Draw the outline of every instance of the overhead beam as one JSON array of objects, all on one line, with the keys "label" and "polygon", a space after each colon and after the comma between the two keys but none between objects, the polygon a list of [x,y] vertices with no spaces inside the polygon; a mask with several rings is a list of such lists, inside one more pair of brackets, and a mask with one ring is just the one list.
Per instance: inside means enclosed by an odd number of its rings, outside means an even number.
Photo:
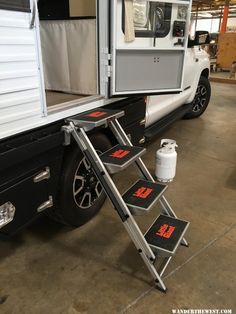
[{"label": "overhead beam", "polygon": [[[197,5],[199,8],[199,10],[202,10],[206,8],[211,9],[218,9],[220,7],[225,5],[225,0],[204,0],[196,1],[198,0],[193,0],[193,7],[192,5],[193,10],[196,9]],[[236,5],[236,0],[231,0],[230,3],[231,6]]]},{"label": "overhead beam", "polygon": [[[221,11],[221,8],[222,10],[224,6],[206,7],[207,6],[203,7],[199,7],[199,11],[203,12],[208,11],[214,12],[215,11]],[[236,6],[234,5],[230,5],[229,8],[230,11],[236,11]],[[197,7],[192,7],[192,12],[196,12],[197,11]]]},{"label": "overhead beam", "polygon": [[[220,18],[220,14],[219,16],[205,17],[200,17],[199,15],[198,20],[206,20],[215,19],[219,19]],[[228,18],[236,18],[236,14],[228,16]],[[194,17],[195,19],[195,16]]]}]

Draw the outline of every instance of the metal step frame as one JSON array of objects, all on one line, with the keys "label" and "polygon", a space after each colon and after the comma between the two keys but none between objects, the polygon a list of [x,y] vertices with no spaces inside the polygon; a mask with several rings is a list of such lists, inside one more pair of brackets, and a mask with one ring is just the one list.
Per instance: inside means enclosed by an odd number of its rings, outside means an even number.
[{"label": "metal step frame", "polygon": [[[171,260],[172,256],[165,258],[164,259],[159,269],[157,270],[154,264],[159,256],[155,254],[146,240],[144,235],[141,231],[132,214],[128,206],[123,199],[114,182],[109,174],[107,169],[98,155],[87,135],[85,130],[91,129],[101,123],[97,122],[93,126],[89,120],[88,128],[85,121],[80,126],[79,116],[74,118],[67,120],[67,125],[62,128],[65,133],[65,139],[68,143],[68,137],[72,135],[81,150],[91,165],[97,177],[100,181],[108,197],[112,203],[120,218],[125,228],[152,276],[155,281],[156,287],[163,292],[168,291],[163,281],[163,275],[167,267]],[[115,116],[109,115],[109,118],[106,122],[102,121],[105,127],[110,127],[118,142],[121,145],[132,147],[133,146],[117,119],[120,115],[116,112]],[[140,157],[139,157],[134,161],[143,179],[156,183],[154,179],[148,170]],[[161,195],[158,201],[162,209],[162,213],[171,217],[178,218],[163,195]],[[188,246],[187,242],[183,237],[182,244]]]}]

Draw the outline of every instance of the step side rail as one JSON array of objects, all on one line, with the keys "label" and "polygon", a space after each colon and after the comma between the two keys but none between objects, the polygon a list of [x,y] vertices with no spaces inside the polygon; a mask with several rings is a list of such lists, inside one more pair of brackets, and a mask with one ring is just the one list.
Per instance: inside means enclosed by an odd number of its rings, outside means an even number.
[{"label": "step side rail", "polygon": [[68,128],[64,127],[63,130],[69,132],[73,137],[85,156],[91,164],[98,178],[101,182],[107,195],[111,201],[114,207],[118,213],[123,223],[125,228],[130,236],[134,244],[141,256],[160,290],[166,292],[166,287],[154,265],[155,255],[150,247],[141,231],[138,226],[136,222],[122,198],[113,181],[110,176],[85,132],[82,128],[76,128],[73,122],[69,122]]},{"label": "step side rail", "polygon": [[[110,121],[108,125],[112,131],[119,143],[125,145],[133,146],[130,140],[124,131],[119,122],[116,118],[114,121]],[[171,217],[178,218],[174,211],[164,196],[161,196],[159,200],[159,204],[161,208],[164,213]],[[134,162],[137,166],[142,175],[145,179],[150,181],[155,182],[154,178],[153,177],[145,165],[141,158]],[[181,242],[181,244],[188,247],[189,245],[186,239],[184,237]]]}]

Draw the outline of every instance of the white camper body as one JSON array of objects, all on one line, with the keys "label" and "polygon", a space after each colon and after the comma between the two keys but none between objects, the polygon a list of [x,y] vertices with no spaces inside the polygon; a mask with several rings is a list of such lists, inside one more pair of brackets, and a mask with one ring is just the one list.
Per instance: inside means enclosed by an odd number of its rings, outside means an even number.
[{"label": "white camper body", "polygon": [[[105,106],[109,109],[118,109],[126,113],[119,121],[134,145],[139,145],[173,120],[173,112],[180,107],[181,117],[189,110],[189,105],[185,106],[193,101],[197,89],[197,107],[201,108],[204,98],[206,107],[210,96],[205,97],[205,86],[200,85],[206,83],[209,72],[209,62],[205,52],[188,47],[188,32],[190,24],[191,0],[98,0],[90,15],[87,10],[95,2],[86,0],[86,9],[81,15],[82,4],[77,6],[76,11],[72,15],[68,6],[80,3],[80,1],[64,0],[0,0],[0,236],[13,234],[44,212],[57,221],[76,227],[88,222],[99,210],[105,200],[105,194],[99,182],[85,158],[73,141],[69,141],[64,132],[65,120],[83,112]],[[88,134],[97,152],[105,152],[118,140],[106,129],[99,128]],[[144,99],[147,94],[152,96]],[[199,115],[198,111],[193,114]]]},{"label": "white camper body", "polygon": [[[0,138],[4,138],[45,125],[52,123],[90,109],[103,106],[108,102],[116,100],[106,100],[114,96],[124,97],[141,94],[150,94],[180,92],[183,87],[183,78],[184,58],[187,46],[187,39],[191,1],[182,0],[160,1],[140,1],[147,6],[154,6],[158,3],[163,9],[163,22],[168,30],[164,38],[160,31],[165,32],[165,27],[153,35],[153,21],[146,21],[146,25],[141,25],[137,17],[131,18],[126,1],[118,0],[109,1],[107,0],[97,1],[97,14],[96,19],[46,20],[41,20],[38,13],[36,0],[24,1],[25,7],[20,10],[15,6],[9,8],[0,5]],[[127,40],[124,34],[128,27],[135,30],[135,37]],[[173,35],[176,20],[183,26],[182,34]],[[62,96],[57,92],[64,93],[65,98],[50,104],[50,96]],[[180,8],[186,11],[185,16],[180,16]],[[123,19],[129,19],[126,26]]]}]

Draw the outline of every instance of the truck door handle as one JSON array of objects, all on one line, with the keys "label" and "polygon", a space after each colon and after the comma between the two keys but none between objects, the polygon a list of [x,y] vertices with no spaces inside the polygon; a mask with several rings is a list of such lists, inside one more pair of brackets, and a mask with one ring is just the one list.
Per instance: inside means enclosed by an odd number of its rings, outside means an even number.
[{"label": "truck door handle", "polygon": [[36,5],[35,0],[33,0],[32,3],[33,3],[32,10],[32,15],[29,28],[32,29],[33,29],[35,25],[36,13]]}]

